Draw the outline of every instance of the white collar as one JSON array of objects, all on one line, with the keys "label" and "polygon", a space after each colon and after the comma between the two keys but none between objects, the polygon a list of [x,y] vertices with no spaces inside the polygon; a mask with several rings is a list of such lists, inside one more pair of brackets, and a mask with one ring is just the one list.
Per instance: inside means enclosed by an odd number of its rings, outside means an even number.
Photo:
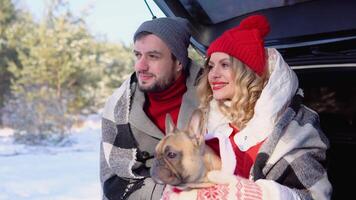
[{"label": "white collar", "polygon": [[294,72],[283,59],[277,50],[272,48],[268,48],[268,70],[271,74],[269,80],[256,103],[253,116],[242,130],[236,135],[234,137],[235,142],[242,152],[246,150],[267,138],[272,132],[276,122],[278,121],[280,115],[286,108],[298,89],[298,80],[296,75]]}]

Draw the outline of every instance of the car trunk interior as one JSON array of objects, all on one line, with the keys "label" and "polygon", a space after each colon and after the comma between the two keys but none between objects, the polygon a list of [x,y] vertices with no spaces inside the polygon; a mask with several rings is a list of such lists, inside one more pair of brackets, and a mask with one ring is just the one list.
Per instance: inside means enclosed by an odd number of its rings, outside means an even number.
[{"label": "car trunk interior", "polygon": [[330,140],[330,148],[328,151],[328,161],[327,165],[329,178],[333,187],[333,199],[348,199],[353,190],[353,184],[347,184],[345,183],[356,179],[356,172],[353,163],[356,141],[356,68],[356,64],[353,65],[332,67],[332,66],[316,68],[312,69],[308,68],[301,69],[301,67],[294,67],[297,73],[300,81],[300,86],[304,91],[304,104],[318,112],[320,119],[321,128]]}]

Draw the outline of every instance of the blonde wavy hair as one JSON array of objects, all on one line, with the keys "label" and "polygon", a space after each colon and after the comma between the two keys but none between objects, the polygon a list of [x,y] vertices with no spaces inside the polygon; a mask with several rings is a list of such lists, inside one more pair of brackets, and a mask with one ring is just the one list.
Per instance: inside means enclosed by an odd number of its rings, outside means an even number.
[{"label": "blonde wavy hair", "polygon": [[[231,100],[231,104],[229,106],[219,100],[218,105],[220,111],[230,119],[232,124],[241,130],[245,127],[247,122],[253,117],[255,104],[268,80],[267,73],[267,69],[260,77],[248,67],[240,61],[230,55],[230,60],[232,64],[233,74],[235,84],[235,88],[234,95]],[[213,97],[212,91],[208,81],[208,74],[210,70],[208,65],[210,58],[208,58],[205,63],[203,73],[200,78],[197,88],[197,92],[200,103],[199,108],[205,113],[209,112],[209,103]]]}]

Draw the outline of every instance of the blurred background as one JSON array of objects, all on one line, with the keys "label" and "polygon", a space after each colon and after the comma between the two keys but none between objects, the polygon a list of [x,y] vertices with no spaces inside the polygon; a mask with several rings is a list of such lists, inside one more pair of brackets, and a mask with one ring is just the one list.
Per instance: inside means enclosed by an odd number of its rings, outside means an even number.
[{"label": "blurred background", "polygon": [[[133,71],[134,59],[132,52],[132,37],[140,23],[153,18],[144,0],[127,1],[107,0],[0,0],[0,194],[0,200],[77,200],[81,199],[92,200],[101,199],[101,189],[99,177],[99,151],[101,132],[101,111],[107,98]],[[146,1],[157,17],[164,16],[152,0]],[[198,60],[203,58],[191,47],[189,51],[191,57]]]},{"label": "blurred background", "polygon": [[[64,200],[87,199],[101,199],[101,191],[99,177],[100,113],[106,99],[122,82],[133,71],[132,36],[137,27],[144,21],[153,18],[143,0],[127,1],[102,0],[98,1],[80,0],[71,1],[59,0],[0,0],[0,192],[0,200],[27,199],[46,200],[59,199]],[[163,16],[152,1],[148,2],[156,16]]]},{"label": "blurred background", "polygon": [[14,129],[14,138],[17,142],[36,145],[47,143],[50,139],[51,143],[61,142],[73,125],[80,126],[84,116],[100,112],[106,99],[133,70],[132,41],[132,35],[140,23],[151,18],[150,14],[143,1],[136,1],[127,5],[125,3],[116,1],[88,1],[79,0],[75,1],[53,0],[20,1],[0,0],[0,107],[1,111],[0,126]]}]

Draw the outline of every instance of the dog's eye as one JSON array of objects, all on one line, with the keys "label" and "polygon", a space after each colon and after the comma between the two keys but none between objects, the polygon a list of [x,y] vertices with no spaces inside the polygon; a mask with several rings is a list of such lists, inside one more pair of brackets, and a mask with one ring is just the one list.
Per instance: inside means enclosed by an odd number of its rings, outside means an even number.
[{"label": "dog's eye", "polygon": [[175,158],[176,157],[176,153],[172,152],[168,152],[167,157],[171,159]]}]

